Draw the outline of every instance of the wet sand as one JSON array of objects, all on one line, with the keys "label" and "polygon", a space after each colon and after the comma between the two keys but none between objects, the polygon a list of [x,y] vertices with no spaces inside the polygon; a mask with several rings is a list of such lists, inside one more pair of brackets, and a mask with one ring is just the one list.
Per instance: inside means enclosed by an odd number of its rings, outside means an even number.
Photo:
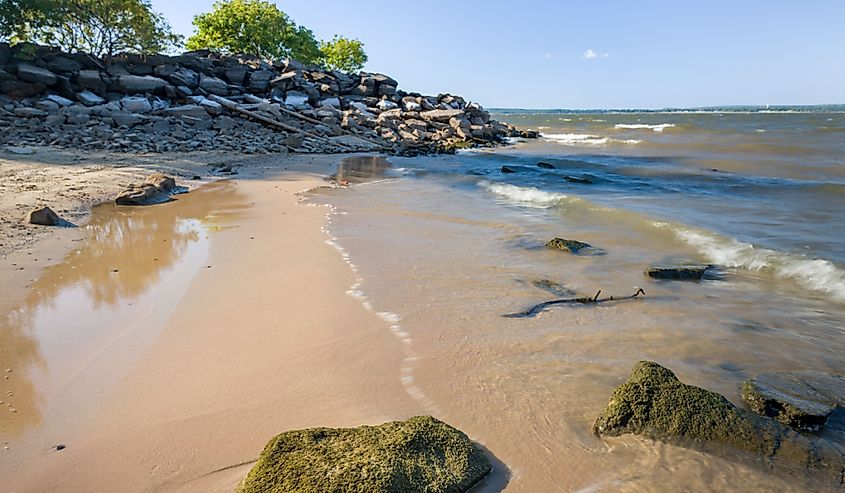
[{"label": "wet sand", "polygon": [[[277,432],[303,427],[372,424],[425,412],[400,384],[401,342],[390,334],[387,322],[345,293],[357,278],[348,264],[326,240],[326,207],[306,206],[297,192],[326,184],[323,179],[337,157],[284,160],[286,172],[268,158],[238,180],[217,182],[194,191],[172,203],[145,208],[98,207],[85,231],[66,231],[75,247],[63,260],[36,272],[32,258],[62,253],[59,245],[50,253],[46,245],[3,262],[4,275],[16,275],[17,288],[3,292],[2,360],[4,409],[0,416],[0,474],[4,479],[3,491],[232,491],[266,442]],[[28,267],[17,272],[10,263]]]}]

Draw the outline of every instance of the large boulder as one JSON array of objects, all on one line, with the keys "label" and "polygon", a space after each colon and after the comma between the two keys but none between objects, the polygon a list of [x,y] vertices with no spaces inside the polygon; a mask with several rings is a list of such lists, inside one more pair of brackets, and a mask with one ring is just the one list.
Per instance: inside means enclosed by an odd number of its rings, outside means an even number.
[{"label": "large boulder", "polygon": [[419,114],[424,120],[445,123],[449,123],[450,119],[455,118],[461,118],[463,111],[458,109],[434,109],[436,110],[425,111]]},{"label": "large boulder", "polygon": [[99,71],[95,70],[80,70],[76,78],[76,84],[84,89],[90,90],[97,93],[104,94],[108,86],[107,82]]},{"label": "large boulder", "polygon": [[165,80],[152,76],[141,76],[124,74],[117,76],[116,80],[113,84],[113,89],[124,94],[131,94],[153,92],[162,90],[168,85]]},{"label": "large boulder", "polygon": [[144,182],[132,185],[118,195],[115,199],[116,205],[149,205],[163,203],[173,200],[172,195],[185,192],[187,190],[177,186],[174,178],[165,175],[160,173],[155,173],[148,177]]},{"label": "large boulder", "polygon": [[681,382],[672,371],[654,362],[640,361],[634,367],[628,380],[614,391],[607,406],[593,426],[594,433],[599,436],[612,437],[628,434],[635,434],[686,447],[702,448],[715,453],[749,453],[768,465],[810,473],[823,482],[841,486],[845,469],[845,450],[827,440],[812,440],[771,419],[761,417],[736,407],[722,395]]},{"label": "large boulder", "polygon": [[365,426],[344,429],[318,428],[285,432],[275,437],[267,444],[256,463],[239,488],[240,493],[290,493],[355,492],[382,493],[458,493],[467,491],[491,470],[489,459],[464,433],[430,416],[417,416],[404,421],[389,422],[378,426]]},{"label": "large boulder", "polygon": [[28,64],[22,63],[18,65],[17,74],[20,79],[27,82],[38,83],[48,86],[54,85],[58,79],[54,73],[46,69]]},{"label": "large boulder", "polygon": [[228,86],[226,82],[216,77],[211,77],[204,74],[200,74],[199,87],[211,94],[214,94],[220,96],[224,96],[228,95]]},{"label": "large boulder", "polygon": [[793,372],[773,372],[763,373],[745,382],[742,388],[742,396],[749,408],[761,415],[770,417],[788,426],[805,431],[817,432],[823,426],[837,407],[845,407],[845,377],[814,371],[795,371]]}]

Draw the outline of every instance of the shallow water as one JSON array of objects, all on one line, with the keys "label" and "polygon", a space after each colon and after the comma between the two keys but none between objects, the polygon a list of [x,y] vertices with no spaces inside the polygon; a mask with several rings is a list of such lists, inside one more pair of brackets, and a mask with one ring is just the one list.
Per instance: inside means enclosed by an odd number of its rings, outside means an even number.
[{"label": "shallow water", "polygon": [[0,384],[4,409],[0,414],[0,437],[5,447],[0,464],[11,464],[15,460],[60,444],[98,412],[95,405],[156,337],[165,320],[185,293],[195,273],[204,268],[209,254],[208,234],[243,207],[233,183],[219,182],[201,188],[172,203],[140,208],[105,205],[94,207],[90,221],[84,228],[88,238],[61,262],[46,268],[30,288],[22,304],[0,318],[0,364],[7,377]]},{"label": "shallow water", "polygon": [[[831,127],[845,126],[843,114],[815,115],[741,115],[725,124],[713,123],[718,116],[626,115],[580,115],[598,122],[554,124],[546,115],[544,132],[595,135],[642,143],[562,144],[556,137],[501,150],[432,158],[391,158],[390,179],[354,185],[345,190],[317,190],[312,199],[337,207],[329,229],[362,277],[354,292],[378,311],[392,313],[393,331],[406,342],[408,356],[398,374],[408,390],[430,412],[458,426],[489,448],[510,469],[509,491],[793,491],[814,488],[811,478],[788,479],[758,468],[751,461],[701,453],[630,437],[601,441],[590,430],[615,386],[624,381],[635,361],[650,358],[674,370],[683,381],[721,393],[740,405],[739,385],[761,371],[809,369],[845,374],[845,251],[842,153],[837,131],[810,129],[821,120]],[[648,293],[643,299],[597,306],[556,306],[535,318],[515,319],[501,317],[555,297],[533,286],[538,279],[551,279],[582,295],[630,295],[640,286]],[[716,275],[702,282],[653,281],[643,276],[646,266],[671,256],[720,265]],[[750,151],[746,141],[779,132],[805,150],[788,153]],[[587,242],[601,249],[604,255],[570,255],[541,248],[555,235]],[[592,183],[573,183],[564,177],[588,178]],[[620,125],[665,125],[658,127],[616,128]],[[812,145],[801,141],[806,133],[814,134]],[[537,168],[539,160],[553,165],[555,169]],[[502,165],[512,166],[516,173],[501,173]],[[721,146],[700,145],[714,140]]]}]

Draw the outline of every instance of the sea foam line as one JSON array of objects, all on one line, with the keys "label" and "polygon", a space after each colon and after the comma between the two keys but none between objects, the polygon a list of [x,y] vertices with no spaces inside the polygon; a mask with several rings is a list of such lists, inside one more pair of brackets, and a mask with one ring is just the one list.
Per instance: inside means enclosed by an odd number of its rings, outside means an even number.
[{"label": "sea foam line", "polygon": [[534,187],[524,187],[508,184],[494,183],[486,181],[480,181],[479,186],[499,196],[522,205],[545,208],[564,201],[571,202],[575,202],[579,200],[578,198],[570,197],[564,194],[544,191]]},{"label": "sea foam line", "polygon": [[836,301],[845,302],[845,271],[829,260],[807,258],[800,255],[787,253],[759,247],[733,239],[720,237],[700,231],[674,226],[664,223],[652,223],[657,227],[669,229],[680,239],[698,250],[708,261],[718,265],[749,270],[770,272],[775,278],[791,280],[803,288],[828,295]]},{"label": "sea foam line", "polygon": [[675,124],[669,123],[663,123],[659,124],[618,124],[614,125],[615,128],[620,129],[650,129],[656,132],[662,132],[666,129],[675,127]]},{"label": "sea foam line", "polygon": [[635,145],[641,143],[641,140],[633,139],[622,140],[590,134],[564,133],[549,134],[548,132],[539,134],[546,139],[552,140],[560,144],[570,146],[603,146],[610,143],[617,144]]}]

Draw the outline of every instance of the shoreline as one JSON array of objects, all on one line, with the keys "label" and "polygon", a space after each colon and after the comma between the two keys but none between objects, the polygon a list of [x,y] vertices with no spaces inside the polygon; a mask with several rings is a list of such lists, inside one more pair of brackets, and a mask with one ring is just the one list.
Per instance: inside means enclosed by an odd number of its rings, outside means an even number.
[{"label": "shoreline", "polygon": [[[230,186],[238,197],[227,211],[211,208],[207,258],[208,268],[189,273],[182,295],[167,308],[164,299],[142,295],[133,308],[155,314],[157,319],[139,319],[139,326],[110,341],[61,382],[48,384],[52,396],[42,396],[43,421],[21,439],[8,439],[3,469],[14,469],[12,489],[23,491],[63,488],[104,492],[117,483],[137,485],[137,491],[232,491],[268,439],[280,431],[315,426],[356,426],[403,418],[424,412],[400,385],[401,343],[388,331],[388,323],[346,293],[356,277],[328,241],[324,228],[328,220],[323,207],[301,207],[301,192],[319,186],[340,156],[281,157],[272,167],[273,156],[247,160]],[[69,234],[83,236],[82,231],[64,230],[48,239],[37,240],[29,253],[46,259],[48,243],[59,253]],[[21,271],[36,279],[61,265],[60,255],[50,252],[51,264]],[[131,211],[152,215],[189,201],[196,190],[174,203]],[[18,296],[3,296],[6,304],[26,297],[30,287],[17,284]],[[7,270],[13,262],[14,254],[2,261]],[[67,446],[61,452],[55,451],[53,441]],[[91,240],[79,239],[71,244],[83,246]],[[14,379],[27,372],[15,368]],[[121,265],[119,275],[132,269]],[[106,380],[109,388],[97,389]]]}]

